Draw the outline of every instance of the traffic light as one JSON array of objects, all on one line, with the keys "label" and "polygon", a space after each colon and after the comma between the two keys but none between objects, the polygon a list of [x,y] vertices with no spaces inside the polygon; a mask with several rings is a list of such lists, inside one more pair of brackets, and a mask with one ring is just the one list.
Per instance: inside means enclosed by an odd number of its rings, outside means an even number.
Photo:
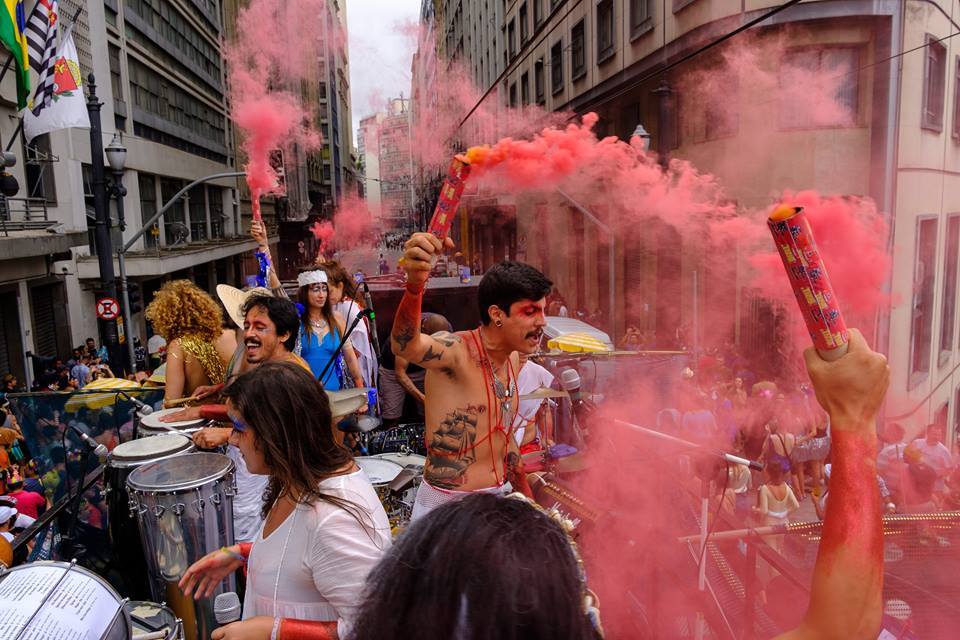
[{"label": "traffic light", "polygon": [[131,316],[143,310],[142,301],[142,292],[139,284],[134,282],[129,281],[127,282],[128,292],[128,297],[130,308],[129,312]]}]

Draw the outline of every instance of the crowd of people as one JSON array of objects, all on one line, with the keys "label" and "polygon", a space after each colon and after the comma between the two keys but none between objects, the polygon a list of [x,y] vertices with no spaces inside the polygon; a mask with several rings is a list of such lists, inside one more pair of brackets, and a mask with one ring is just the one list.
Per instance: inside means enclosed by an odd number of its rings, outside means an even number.
[{"label": "crowd of people", "polygon": [[[264,227],[256,221],[252,232],[266,258],[265,286],[242,290],[220,285],[215,298],[184,279],[165,283],[147,308],[146,315],[165,344],[164,405],[184,407],[164,420],[203,418],[214,423],[193,435],[198,448],[225,447],[238,470],[234,502],[235,546],[212,551],[183,574],[180,585],[187,596],[208,597],[227,574],[246,568],[243,620],[215,631],[214,639],[398,638],[414,629],[419,637],[601,638],[596,596],[588,588],[579,554],[566,526],[533,502],[522,456],[555,444],[547,397],[520,398],[554,384],[551,373],[527,357],[541,348],[545,316],[567,308],[561,299],[548,299],[554,286],[541,272],[520,262],[505,262],[488,268],[478,288],[480,327],[455,333],[445,317],[420,312],[424,289],[437,257],[453,243],[418,233],[404,243],[405,291],[378,360],[363,305],[350,272],[336,261],[324,261],[299,273],[295,291],[287,292],[273,270]],[[869,473],[845,448],[873,444],[873,423],[889,377],[884,357],[872,352],[857,333],[848,356],[833,364],[806,360],[814,387],[789,389],[753,378],[735,353],[709,354],[683,375],[675,405],[658,413],[658,429],[693,440],[714,441],[767,465],[762,475],[733,464],[714,485],[722,505],[768,524],[784,522],[808,493],[818,499],[829,491],[829,477]],[[380,413],[389,427],[403,418],[406,403],[423,413],[427,457],[410,524],[394,543],[383,505],[334,423],[329,393],[352,387],[379,388]],[[821,506],[833,527],[856,526],[864,535],[854,544],[836,544],[839,535],[824,527],[825,566],[815,571],[813,605],[792,638],[875,636],[880,619],[875,564],[861,562],[860,551],[875,544],[873,488],[856,497],[841,483]],[[53,452],[42,466],[24,463],[0,507],[0,531],[6,538],[20,517],[62,498],[69,467],[83,463],[56,441],[68,427],[60,413],[42,407],[30,420],[34,427],[24,440]],[[885,456],[909,465],[914,452],[937,472],[930,498],[948,504],[951,459],[940,450],[936,433]],[[109,449],[116,446],[129,418],[102,409],[76,412],[76,424]],[[103,526],[102,497],[92,497],[82,516],[92,526]],[[89,367],[94,357],[89,350],[75,354],[71,367]],[[524,576],[538,576],[536,588],[523,583]],[[24,493],[38,489],[42,502]]]}]

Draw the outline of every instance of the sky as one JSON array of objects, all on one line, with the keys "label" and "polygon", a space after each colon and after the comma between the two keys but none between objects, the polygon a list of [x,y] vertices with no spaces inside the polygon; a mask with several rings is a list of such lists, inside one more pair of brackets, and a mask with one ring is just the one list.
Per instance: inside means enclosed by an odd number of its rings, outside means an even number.
[{"label": "sky", "polygon": [[410,96],[411,62],[416,46],[414,29],[419,17],[420,0],[347,0],[345,4],[347,11],[351,92],[354,140],[360,119],[379,111],[389,97]]}]

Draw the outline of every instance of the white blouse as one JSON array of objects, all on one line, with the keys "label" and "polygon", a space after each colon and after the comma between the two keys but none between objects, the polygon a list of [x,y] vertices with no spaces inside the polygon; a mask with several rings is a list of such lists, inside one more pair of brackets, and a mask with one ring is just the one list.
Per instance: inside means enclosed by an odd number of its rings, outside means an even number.
[{"label": "white blouse", "polygon": [[367,575],[391,544],[390,525],[382,505],[365,473],[360,471],[327,479],[320,483],[321,492],[347,500],[354,504],[360,521],[344,509],[321,500],[312,505],[298,505],[277,529],[264,539],[262,525],[254,541],[248,561],[248,579],[242,618],[265,616],[317,621],[337,621],[342,638],[360,601]]}]

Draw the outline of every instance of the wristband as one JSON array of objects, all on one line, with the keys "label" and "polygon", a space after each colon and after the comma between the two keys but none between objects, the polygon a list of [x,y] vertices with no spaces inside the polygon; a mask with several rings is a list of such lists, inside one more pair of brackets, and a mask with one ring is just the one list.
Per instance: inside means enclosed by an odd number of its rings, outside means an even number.
[{"label": "wristband", "polygon": [[279,630],[281,623],[281,618],[275,617],[274,619],[270,637],[270,640],[277,640],[279,636]]},{"label": "wristband", "polygon": [[248,542],[242,542],[237,544],[239,548],[240,553],[243,557],[245,559],[249,557],[253,544],[254,543]]},{"label": "wristband", "polygon": [[229,548],[223,545],[220,549],[221,552],[225,553],[230,556],[234,559],[242,562],[246,562],[246,558],[241,554],[233,551]]},{"label": "wristband", "polygon": [[200,408],[200,414],[202,418],[219,422],[229,422],[229,417],[227,413],[226,405],[210,404],[212,405],[202,405]]}]

